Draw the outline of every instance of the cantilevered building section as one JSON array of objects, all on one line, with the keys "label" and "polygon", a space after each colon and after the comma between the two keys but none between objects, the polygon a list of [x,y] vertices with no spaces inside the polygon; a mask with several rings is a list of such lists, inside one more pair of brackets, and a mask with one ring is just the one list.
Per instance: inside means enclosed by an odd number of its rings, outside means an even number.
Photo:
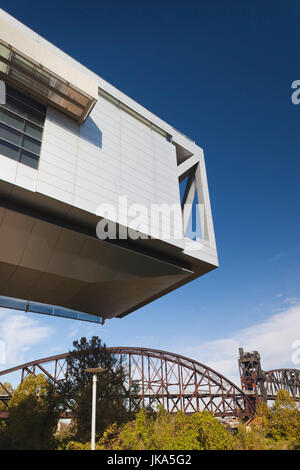
[{"label": "cantilevered building section", "polygon": [[[217,267],[218,263],[203,152],[195,143],[0,9],[0,79],[5,83],[6,103],[0,106],[0,305],[32,311],[94,321],[123,316]],[[98,221],[116,224],[117,239],[98,239],[96,232]],[[196,212],[197,232],[191,235],[192,216]],[[126,228],[136,229],[130,238],[122,236]],[[136,217],[130,217],[134,208],[139,214],[139,224],[137,230]],[[117,208],[115,214],[106,211],[108,206]]]}]

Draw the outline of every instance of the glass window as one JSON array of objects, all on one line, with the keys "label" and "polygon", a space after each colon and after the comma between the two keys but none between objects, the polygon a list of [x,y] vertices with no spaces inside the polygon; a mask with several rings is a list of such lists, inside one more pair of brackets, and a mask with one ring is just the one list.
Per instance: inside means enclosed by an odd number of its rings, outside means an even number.
[{"label": "glass window", "polygon": [[7,95],[15,100],[16,100],[31,108],[36,110],[43,114],[45,113],[45,105],[37,101],[32,97],[30,95],[23,92],[16,88],[10,87],[12,86],[7,85]]},{"label": "glass window", "polygon": [[24,135],[23,143],[23,147],[27,150],[39,155],[40,151],[41,143],[29,137],[25,136]]},{"label": "glass window", "polygon": [[22,133],[15,130],[5,125],[0,123],[0,138],[9,142],[15,144],[19,146],[21,145],[22,135]]},{"label": "glass window", "polygon": [[0,154],[18,161],[33,168],[37,168],[40,154],[44,120],[45,121],[46,107],[37,101],[28,94],[7,84],[6,85],[7,94],[6,105],[0,105]]},{"label": "glass window", "polygon": [[38,156],[36,156],[30,153],[23,150],[21,152],[21,156],[20,161],[26,165],[36,169],[38,168],[38,160],[39,160]]},{"label": "glass window", "polygon": [[42,126],[44,122],[44,120],[45,114],[40,113],[33,108],[30,107],[16,99],[8,95],[7,98],[5,107],[18,115],[35,123]]},{"label": "glass window", "polygon": [[26,122],[25,129],[25,133],[31,136],[32,137],[39,139],[37,140],[42,140],[42,129],[39,127],[32,124],[28,122]]},{"label": "glass window", "polygon": [[18,160],[19,158],[19,148],[12,145],[7,142],[3,141],[0,138],[0,154],[1,154],[10,158],[14,160]]},{"label": "glass window", "polygon": [[0,107],[0,122],[5,123],[10,126],[22,131],[24,128],[24,119],[21,118],[12,113],[5,109]]}]

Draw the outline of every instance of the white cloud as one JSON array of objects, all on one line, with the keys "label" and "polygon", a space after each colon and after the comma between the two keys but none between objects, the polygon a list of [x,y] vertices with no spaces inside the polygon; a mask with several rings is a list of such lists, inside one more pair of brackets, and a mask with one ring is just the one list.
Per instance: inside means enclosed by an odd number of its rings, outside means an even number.
[{"label": "white cloud", "polygon": [[205,364],[210,366],[232,380],[239,385],[238,358],[238,348],[241,347],[246,351],[256,350],[260,353],[262,366],[263,370],[268,370],[276,368],[295,367],[291,359],[293,351],[292,346],[294,341],[300,339],[300,304],[297,304],[255,325],[236,332],[229,338],[225,338],[212,341],[206,342],[197,347],[190,347],[185,349],[182,353]]},{"label": "white cloud", "polygon": [[7,366],[11,364],[18,364],[24,362],[25,353],[30,352],[31,347],[46,340],[51,336],[53,329],[47,326],[42,326],[40,321],[30,317],[23,313],[17,313],[13,310],[0,309],[0,338],[4,343],[6,347],[6,356]]},{"label": "white cloud", "polygon": [[284,302],[291,305],[294,305],[300,302],[300,299],[296,297],[291,297],[284,299]]}]

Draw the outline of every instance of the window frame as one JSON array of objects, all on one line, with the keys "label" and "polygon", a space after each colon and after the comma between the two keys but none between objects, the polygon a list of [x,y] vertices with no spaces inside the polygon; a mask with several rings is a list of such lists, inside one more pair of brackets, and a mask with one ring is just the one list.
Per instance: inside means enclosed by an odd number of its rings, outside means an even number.
[{"label": "window frame", "polygon": [[[46,117],[47,107],[44,103],[40,102],[27,93],[6,83],[6,87],[7,101],[5,105],[0,105],[0,133],[2,128],[7,131],[8,136],[0,135],[0,142],[2,146],[12,149],[16,152],[16,158],[2,152],[4,156],[18,162],[35,169],[38,169],[42,142],[45,119]],[[16,143],[9,139],[9,132],[20,136],[20,142]],[[40,131],[40,137],[34,136],[28,132],[28,127]],[[9,122],[9,116],[20,122],[20,128],[16,127],[13,123]],[[35,149],[30,148],[30,142],[38,147]],[[16,109],[12,109],[15,102],[16,104]],[[6,121],[5,117],[5,113],[8,118]],[[22,106],[24,111],[22,115]],[[34,120],[34,115],[37,118]]]}]

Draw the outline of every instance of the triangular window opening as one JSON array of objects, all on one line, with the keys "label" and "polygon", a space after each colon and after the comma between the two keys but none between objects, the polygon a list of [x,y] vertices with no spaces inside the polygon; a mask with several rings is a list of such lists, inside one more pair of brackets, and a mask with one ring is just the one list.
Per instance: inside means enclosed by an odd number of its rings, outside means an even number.
[{"label": "triangular window opening", "polygon": [[[192,240],[203,239],[203,233],[201,225],[200,209],[197,190],[196,189],[195,193],[187,225],[184,236]],[[179,183],[180,189],[180,196],[181,204],[183,203],[183,199],[186,187],[188,180],[188,175]]]}]

